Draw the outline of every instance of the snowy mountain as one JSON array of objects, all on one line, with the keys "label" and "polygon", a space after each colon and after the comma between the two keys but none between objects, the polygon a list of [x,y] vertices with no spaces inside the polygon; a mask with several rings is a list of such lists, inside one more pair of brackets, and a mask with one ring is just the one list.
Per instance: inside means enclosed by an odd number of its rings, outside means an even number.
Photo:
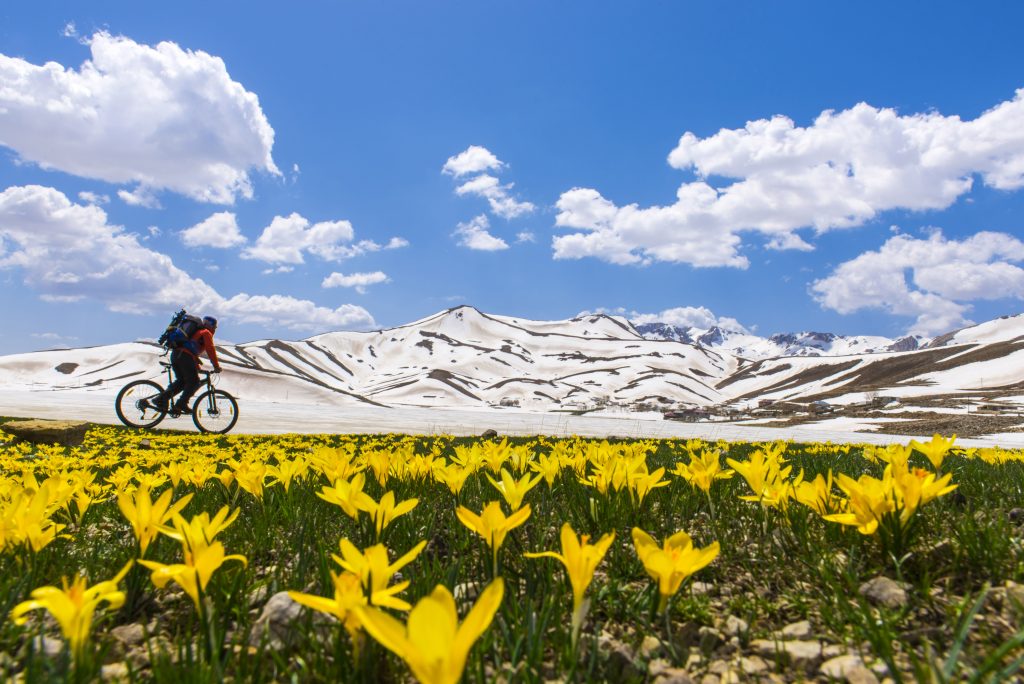
[{"label": "snowy mountain", "polygon": [[786,356],[834,356],[895,351],[910,351],[927,344],[928,339],[910,336],[895,340],[878,336],[847,336],[817,332],[781,333],[764,338],[742,331],[725,329],[720,327],[703,328],[674,326],[663,323],[646,323],[635,326],[637,331],[646,338],[678,341],[727,352],[747,359],[758,360]]},{"label": "snowy mountain", "polygon": [[[683,339],[651,339],[623,318],[597,314],[560,321],[537,321],[487,314],[464,305],[405,325],[375,332],[333,332],[298,341],[268,340],[217,346],[223,367],[220,386],[238,397],[301,404],[455,407],[517,406],[527,411],[576,410],[612,403],[627,406],[703,406],[751,402],[764,398],[804,401],[821,398],[838,403],[861,401],[867,393],[891,396],[925,396],[968,391],[1024,389],[1024,316],[1008,317],[957,331],[917,350],[885,351],[883,338],[827,336],[810,333],[766,338],[714,329]],[[49,351],[0,357],[0,388],[24,391],[114,393],[129,380],[146,378],[161,381],[161,349],[151,342],[141,341],[93,348]],[[793,354],[756,359],[750,349],[766,355],[770,349],[790,349]]]}]

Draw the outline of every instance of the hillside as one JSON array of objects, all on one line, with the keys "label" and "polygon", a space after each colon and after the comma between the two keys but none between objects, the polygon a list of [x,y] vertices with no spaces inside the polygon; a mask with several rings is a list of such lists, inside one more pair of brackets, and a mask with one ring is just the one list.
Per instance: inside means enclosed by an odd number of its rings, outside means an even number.
[{"label": "hillside", "polygon": [[[648,338],[623,318],[592,314],[564,321],[536,321],[486,314],[464,305],[408,324],[375,332],[332,332],[297,341],[267,340],[217,347],[226,370],[223,386],[238,396],[271,401],[320,404],[481,408],[504,405],[530,410],[581,410],[607,404],[652,406],[750,404],[762,398],[805,401],[824,398],[836,403],[854,403],[869,395],[919,398],[968,392],[1012,397],[1024,393],[1024,316],[1006,317],[939,337],[919,350],[813,356],[804,354],[754,360],[700,343]],[[114,391],[131,379],[156,377],[161,350],[154,343],[142,341],[90,348],[39,352],[0,357],[0,384],[11,389],[46,391]]]}]

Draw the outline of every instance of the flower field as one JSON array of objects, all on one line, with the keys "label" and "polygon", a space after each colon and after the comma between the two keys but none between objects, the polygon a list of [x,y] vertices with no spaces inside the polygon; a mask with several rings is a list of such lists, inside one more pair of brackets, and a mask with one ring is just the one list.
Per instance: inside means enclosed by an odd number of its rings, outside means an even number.
[{"label": "flower field", "polygon": [[424,681],[704,681],[1004,681],[1018,676],[1024,654],[1024,454],[997,449],[960,449],[952,438],[884,447],[821,444],[704,442],[699,440],[473,439],[438,436],[207,436],[93,427],[81,448],[0,445],[0,678],[30,681]]}]

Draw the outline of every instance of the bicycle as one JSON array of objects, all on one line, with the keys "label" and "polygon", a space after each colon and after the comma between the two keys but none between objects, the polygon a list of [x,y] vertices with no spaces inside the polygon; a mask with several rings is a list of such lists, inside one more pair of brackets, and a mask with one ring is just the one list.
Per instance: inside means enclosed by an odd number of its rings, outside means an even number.
[{"label": "bicycle", "polygon": [[[115,410],[118,417],[126,426],[137,429],[154,427],[168,416],[175,418],[180,415],[170,409],[170,400],[167,404],[168,408],[161,410],[155,403],[155,397],[164,390],[157,382],[150,380],[136,380],[125,385],[119,392],[115,400]],[[212,378],[213,373],[200,370],[205,388],[192,403],[192,415],[193,421],[199,431],[205,433],[223,434],[232,429],[238,418],[238,407],[236,399],[226,391],[215,388]],[[160,365],[165,368],[168,378],[168,386],[173,380],[171,363],[161,361]]]}]

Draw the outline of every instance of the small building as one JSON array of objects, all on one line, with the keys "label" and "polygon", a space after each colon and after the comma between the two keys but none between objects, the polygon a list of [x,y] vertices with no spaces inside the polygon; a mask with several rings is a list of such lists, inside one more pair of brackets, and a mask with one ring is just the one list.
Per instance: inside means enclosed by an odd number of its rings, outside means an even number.
[{"label": "small building", "polygon": [[809,411],[814,414],[823,414],[832,413],[834,410],[833,406],[824,400],[815,400],[809,406]]}]

